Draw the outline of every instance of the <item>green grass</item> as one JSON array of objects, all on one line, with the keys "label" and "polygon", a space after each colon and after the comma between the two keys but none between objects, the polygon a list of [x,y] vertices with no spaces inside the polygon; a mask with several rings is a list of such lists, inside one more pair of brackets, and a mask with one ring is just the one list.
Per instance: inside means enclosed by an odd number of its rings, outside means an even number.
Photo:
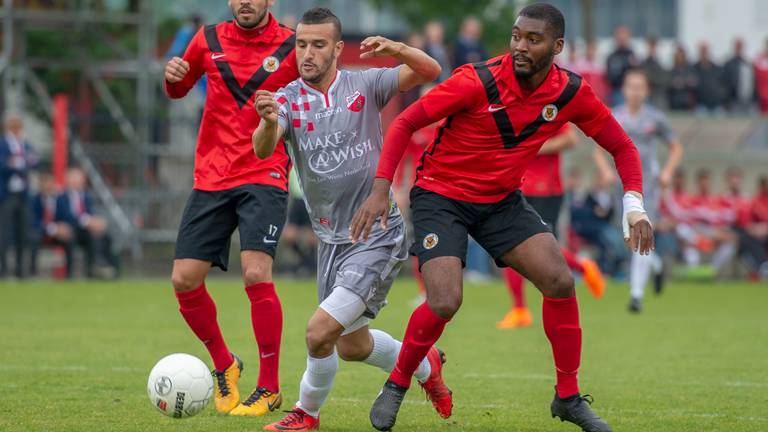
[{"label": "green grass", "polygon": [[[258,431],[264,423],[280,418],[278,413],[261,420],[218,416],[211,407],[192,419],[176,420],[159,415],[149,403],[145,389],[148,372],[159,358],[173,352],[189,352],[209,362],[208,356],[181,319],[167,281],[128,281],[101,283],[32,281],[0,284],[0,431]],[[631,316],[625,311],[626,287],[613,285],[602,302],[581,294],[584,353],[581,371],[582,391],[595,394],[595,409],[619,431],[768,431],[768,285],[734,283],[677,284],[672,285],[662,298],[649,298],[642,316]],[[439,345],[449,354],[445,378],[455,393],[454,417],[443,422],[424,401],[417,386],[410,392],[398,420],[397,431],[578,431],[576,427],[551,419],[547,409],[552,396],[553,372],[550,348],[540,327],[539,297],[529,290],[536,322],[532,328],[500,332],[493,327],[508,305],[501,283],[480,286],[467,285],[463,309],[447,329]],[[323,431],[371,431],[367,412],[386,375],[366,365],[342,363],[335,386],[322,415]],[[287,409],[296,398],[298,382],[305,363],[303,328],[317,301],[312,282],[279,281],[278,288],[286,310],[281,374]],[[221,325],[231,349],[241,355],[247,364],[240,391],[249,392],[256,376],[256,348],[250,328],[247,299],[238,282],[213,279],[208,283],[218,306]],[[401,338],[416,288],[409,279],[399,281],[375,326]]]}]

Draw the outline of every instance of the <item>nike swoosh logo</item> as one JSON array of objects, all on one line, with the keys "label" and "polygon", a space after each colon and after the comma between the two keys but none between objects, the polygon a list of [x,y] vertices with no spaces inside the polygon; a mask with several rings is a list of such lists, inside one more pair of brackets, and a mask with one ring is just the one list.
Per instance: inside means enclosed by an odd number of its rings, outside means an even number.
[{"label": "nike swoosh logo", "polygon": [[505,110],[506,108],[505,106],[493,105],[489,105],[488,110],[488,112],[493,113],[498,111]]},{"label": "nike swoosh logo", "polygon": [[266,236],[263,238],[263,242],[267,244],[273,244],[277,242],[277,240],[272,239],[268,239]]},{"label": "nike swoosh logo", "polygon": [[[267,403],[269,411],[273,411],[276,407],[277,403],[277,400],[274,400],[276,401],[272,403],[268,402]],[[300,429],[295,429],[298,430]]]},{"label": "nike swoosh logo", "polygon": [[263,354],[262,353],[261,358],[267,358],[271,357],[275,355],[274,351],[273,353],[269,353]]},{"label": "nike swoosh logo", "polygon": [[211,59],[214,60],[216,60],[225,56],[227,55],[225,53],[215,54],[217,53],[212,53],[211,55]]}]

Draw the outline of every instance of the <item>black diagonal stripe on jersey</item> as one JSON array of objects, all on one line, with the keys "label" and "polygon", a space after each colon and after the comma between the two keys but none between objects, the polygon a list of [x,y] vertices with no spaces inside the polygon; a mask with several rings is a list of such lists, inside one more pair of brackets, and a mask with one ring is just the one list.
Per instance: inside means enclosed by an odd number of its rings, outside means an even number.
[{"label": "black diagonal stripe on jersey", "polygon": [[[225,60],[214,60],[215,63],[225,83],[241,109],[248,103],[248,101],[270,75],[270,73],[264,69],[263,65],[257,70],[243,87],[240,86],[229,63]],[[214,26],[209,24],[204,30],[207,43],[210,51],[216,53],[221,53],[223,51]],[[295,35],[290,35],[271,56],[275,57],[281,63],[295,46]]]},{"label": "black diagonal stripe on jersey", "polygon": [[[489,67],[501,65],[501,60],[489,64],[483,62],[473,64],[474,67],[485,89],[489,105],[505,106],[501,99],[497,83],[490,70]],[[492,115],[505,147],[506,148],[511,148],[515,146],[514,137],[514,129],[505,109],[493,112]]]},{"label": "black diagonal stripe on jersey", "polygon": [[[519,135],[516,135],[506,110],[499,110],[492,114],[494,118],[505,148],[513,148],[527,139],[531,136],[546,122],[542,113],[532,122],[523,128]],[[501,99],[497,83],[489,68],[490,67],[499,65],[502,61],[498,61],[490,64],[480,63],[473,64],[484,86],[489,103],[493,105],[505,105]],[[556,101],[552,103],[559,111],[572,100],[581,86],[582,78],[578,75],[570,71],[563,69],[568,74],[568,82],[565,88]]]},{"label": "black diagonal stripe on jersey", "polygon": [[448,116],[443,126],[439,127],[436,136],[430,149],[423,152],[418,164],[415,175],[418,180],[420,172],[423,168],[424,163],[427,156],[433,155],[437,147],[441,140],[445,130],[446,129],[450,128],[454,116]]}]

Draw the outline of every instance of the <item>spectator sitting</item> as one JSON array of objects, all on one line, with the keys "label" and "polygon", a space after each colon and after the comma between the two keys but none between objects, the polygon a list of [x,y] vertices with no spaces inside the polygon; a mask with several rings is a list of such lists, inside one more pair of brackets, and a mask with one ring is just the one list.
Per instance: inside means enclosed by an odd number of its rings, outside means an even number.
[{"label": "spectator sitting", "polygon": [[69,168],[66,177],[66,189],[60,196],[57,205],[67,208],[68,222],[74,233],[73,239],[75,244],[83,247],[85,254],[84,268],[86,277],[91,278],[96,276],[95,267],[99,266],[100,276],[106,277],[115,276],[117,269],[117,260],[111,252],[111,241],[107,231],[107,221],[93,212],[93,201],[90,193],[86,188],[88,182],[85,174],[80,168]]},{"label": "spectator sitting", "polygon": [[26,140],[23,133],[23,124],[20,114],[12,113],[6,117],[4,135],[0,137],[0,222],[0,278],[5,277],[7,272],[7,249],[9,241],[13,236],[15,251],[15,274],[17,278],[24,278],[24,262],[26,242],[28,236],[27,231],[30,219],[28,202],[30,190],[29,185],[29,174],[38,162],[38,158],[33,148]]},{"label": "spectator sitting", "polygon": [[699,60],[694,66],[697,81],[695,94],[696,96],[697,110],[700,114],[711,115],[718,115],[722,113],[722,106],[725,100],[726,92],[722,68],[711,60],[708,43],[701,43],[699,46]]},{"label": "spectator sitting", "polygon": [[483,61],[489,58],[488,53],[483,45],[481,40],[483,31],[482,22],[477,18],[473,16],[468,16],[462,23],[460,33],[456,42],[455,49],[454,59],[457,66],[469,63],[474,63]]},{"label": "spectator sitting", "polygon": [[768,115],[768,38],[766,38],[763,52],[755,59],[754,64],[755,85],[760,111],[763,115]]},{"label": "spectator sitting", "polygon": [[618,105],[622,103],[623,99],[621,91],[626,71],[631,68],[636,67],[638,63],[634,53],[630,46],[631,32],[627,27],[621,26],[616,29],[614,38],[616,47],[606,60],[606,70],[607,78],[611,88],[611,97],[612,105]]},{"label": "spectator sitting", "polygon": [[740,254],[748,266],[750,273],[750,278],[754,280],[761,279],[768,280],[768,176],[762,175],[759,180],[758,190],[747,210],[740,216]]},{"label": "spectator sitting", "polygon": [[32,219],[30,237],[30,275],[37,276],[38,249],[43,245],[49,245],[62,246],[65,252],[66,268],[66,278],[72,277],[72,250],[73,230],[67,222],[70,218],[67,208],[59,205],[59,192],[55,180],[51,174],[43,173],[40,177],[40,191],[32,197]]},{"label": "spectator sitting", "polygon": [[644,61],[640,64],[640,68],[644,71],[647,78],[650,89],[649,98],[649,103],[660,109],[667,108],[666,93],[668,85],[669,75],[668,71],[664,69],[657,59],[657,38],[654,36],[648,36],[646,40],[648,53]]},{"label": "spectator sitting", "polygon": [[737,38],[734,43],[734,52],[733,57],[726,62],[724,66],[724,72],[727,89],[726,102],[730,112],[744,114],[752,112],[755,98],[755,79],[754,70],[751,64],[744,58],[743,53],[744,43],[742,39]]},{"label": "spectator sitting", "polygon": [[[585,241],[598,248],[598,265],[603,272],[613,276],[617,276],[626,257],[625,249],[621,235],[612,222],[616,207],[613,197],[613,188],[610,180],[598,172],[593,179],[593,187],[587,194],[580,196],[574,195],[571,201],[570,211],[571,215],[571,226],[574,232]],[[574,173],[571,173],[570,185],[574,187]]]},{"label": "spectator sitting", "polygon": [[696,235],[695,240],[695,246],[700,250],[706,252],[713,252],[712,263],[716,275],[720,275],[724,268],[735,255],[737,248],[737,238],[729,224],[728,213],[724,211],[722,198],[717,196],[711,192],[711,174],[707,168],[697,171],[697,191],[691,198],[692,217],[694,222],[693,229]]},{"label": "spectator sitting", "polygon": [[682,46],[678,45],[675,51],[673,68],[670,72],[669,86],[667,91],[668,105],[671,110],[685,111],[693,109],[695,105],[695,91],[697,84],[697,77],[695,71],[688,62],[685,50]]}]

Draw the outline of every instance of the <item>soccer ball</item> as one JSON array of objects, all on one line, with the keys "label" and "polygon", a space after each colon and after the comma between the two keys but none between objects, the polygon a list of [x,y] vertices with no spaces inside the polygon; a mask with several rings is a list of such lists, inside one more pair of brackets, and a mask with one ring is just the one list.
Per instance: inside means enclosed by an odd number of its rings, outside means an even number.
[{"label": "soccer ball", "polygon": [[206,407],[210,400],[213,393],[213,380],[210,372],[205,363],[196,357],[188,354],[176,353],[167,356],[160,360],[153,368],[150,373],[147,386],[148,396],[153,406],[162,413],[172,418],[184,418],[196,415]]}]

